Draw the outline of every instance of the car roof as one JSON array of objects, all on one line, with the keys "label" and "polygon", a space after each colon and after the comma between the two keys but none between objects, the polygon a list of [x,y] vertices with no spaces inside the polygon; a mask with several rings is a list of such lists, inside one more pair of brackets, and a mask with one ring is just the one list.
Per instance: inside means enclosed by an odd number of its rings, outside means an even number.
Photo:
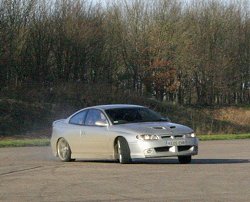
[{"label": "car roof", "polygon": [[110,109],[125,108],[144,108],[144,107],[139,105],[125,104],[111,104],[109,105],[99,105],[86,108],[84,109],[90,109],[92,108],[106,110]]}]

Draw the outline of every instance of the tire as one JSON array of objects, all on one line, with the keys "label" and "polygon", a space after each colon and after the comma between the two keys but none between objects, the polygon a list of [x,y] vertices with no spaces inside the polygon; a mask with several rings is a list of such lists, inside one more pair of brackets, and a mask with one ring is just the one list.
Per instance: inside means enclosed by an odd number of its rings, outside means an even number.
[{"label": "tire", "polygon": [[178,156],[179,163],[183,164],[187,164],[191,162],[192,158],[190,154],[189,156]]},{"label": "tire", "polygon": [[70,147],[68,143],[64,138],[60,138],[57,144],[57,149],[58,157],[59,157],[61,161],[66,162],[72,161],[71,160],[71,151]]},{"label": "tire", "polygon": [[120,137],[119,136],[117,143],[117,147],[118,161],[122,164],[126,164],[131,163],[130,150],[127,142],[124,138]]}]

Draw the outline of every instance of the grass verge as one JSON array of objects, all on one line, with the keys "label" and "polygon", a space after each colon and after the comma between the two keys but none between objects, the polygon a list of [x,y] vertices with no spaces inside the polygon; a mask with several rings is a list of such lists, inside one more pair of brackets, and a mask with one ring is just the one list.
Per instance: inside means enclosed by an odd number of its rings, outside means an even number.
[{"label": "grass verge", "polygon": [[250,134],[215,134],[213,135],[198,135],[196,136],[200,139],[199,140],[203,141],[212,140],[229,140],[244,139],[250,139]]},{"label": "grass verge", "polygon": [[41,139],[37,138],[39,139],[6,139],[0,140],[0,147],[17,147],[34,146],[48,146],[50,144],[50,140],[46,138],[39,138]]},{"label": "grass verge", "polygon": [[[0,140],[0,148],[3,147],[17,147],[34,146],[49,146],[50,144],[50,140],[47,138],[38,138],[36,139],[6,139]],[[250,134],[217,134],[215,135],[197,135],[197,136],[201,141],[216,140],[227,140],[246,139],[250,139]]]}]

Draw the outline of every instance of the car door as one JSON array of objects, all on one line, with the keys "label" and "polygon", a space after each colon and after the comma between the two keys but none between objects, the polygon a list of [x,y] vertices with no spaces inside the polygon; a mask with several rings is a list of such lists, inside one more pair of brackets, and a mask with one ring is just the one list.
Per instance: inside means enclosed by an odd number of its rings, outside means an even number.
[{"label": "car door", "polygon": [[72,153],[76,154],[80,154],[82,152],[81,137],[83,133],[84,129],[84,124],[85,120],[88,110],[84,110],[72,116],[69,121],[68,127],[68,131],[67,140],[70,146]]},{"label": "car door", "polygon": [[108,126],[108,122],[106,117],[101,110],[95,109],[89,109],[87,116],[86,115],[84,130],[82,133],[81,140],[82,149],[84,153],[84,156],[91,158],[109,158],[113,155],[108,147],[108,144],[110,140],[109,131],[107,126],[102,126],[98,125],[98,121],[103,123],[107,123]]}]

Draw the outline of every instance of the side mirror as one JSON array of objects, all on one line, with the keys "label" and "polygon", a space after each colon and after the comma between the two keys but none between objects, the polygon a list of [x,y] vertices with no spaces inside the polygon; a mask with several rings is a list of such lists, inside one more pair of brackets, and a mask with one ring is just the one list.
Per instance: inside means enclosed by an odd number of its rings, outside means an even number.
[{"label": "side mirror", "polygon": [[99,120],[100,121],[96,121],[95,124],[97,126],[103,127],[107,127],[108,125],[109,124],[105,121]]}]

